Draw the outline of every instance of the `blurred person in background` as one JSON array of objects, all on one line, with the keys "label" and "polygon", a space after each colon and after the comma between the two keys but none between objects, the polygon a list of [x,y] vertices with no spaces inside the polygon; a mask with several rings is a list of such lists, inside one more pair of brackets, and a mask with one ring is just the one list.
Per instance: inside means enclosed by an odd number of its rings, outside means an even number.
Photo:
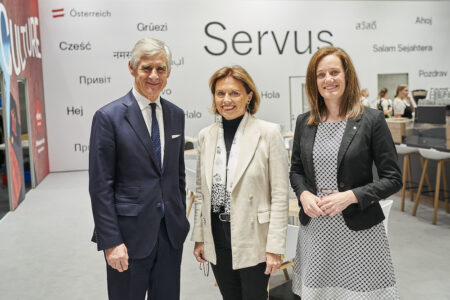
[{"label": "blurred person in background", "polygon": [[387,88],[381,88],[378,94],[378,98],[377,109],[378,109],[384,112],[385,118],[390,118],[392,115],[392,110],[393,112],[392,106],[392,102],[389,98],[388,100],[388,92]]},{"label": "blurred person in background", "polygon": [[414,100],[409,96],[409,90],[408,85],[404,84],[400,85],[398,85],[397,89],[393,103],[393,108],[394,116],[397,118],[401,117],[408,118],[413,118],[413,114],[415,113],[416,104]]},{"label": "blurred person in background", "polygon": [[361,92],[361,103],[365,106],[370,107],[376,109],[377,107],[377,103],[376,99],[374,100],[370,100],[369,97],[369,92],[367,88],[362,88],[360,94]]}]

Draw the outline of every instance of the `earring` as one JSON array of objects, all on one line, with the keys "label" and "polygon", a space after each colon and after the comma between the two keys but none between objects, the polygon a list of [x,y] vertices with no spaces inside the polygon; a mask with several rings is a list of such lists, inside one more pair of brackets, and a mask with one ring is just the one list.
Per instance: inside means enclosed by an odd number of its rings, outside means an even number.
[{"label": "earring", "polygon": [[247,102],[246,107],[247,112],[250,112],[250,106],[249,108],[250,102]]}]

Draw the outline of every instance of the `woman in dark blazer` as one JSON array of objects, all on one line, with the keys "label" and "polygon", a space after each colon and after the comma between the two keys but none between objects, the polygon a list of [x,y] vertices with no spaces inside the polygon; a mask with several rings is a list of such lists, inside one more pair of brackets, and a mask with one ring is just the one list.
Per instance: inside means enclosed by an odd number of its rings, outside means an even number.
[{"label": "woman in dark blazer", "polygon": [[[384,215],[378,201],[391,195],[401,188],[401,176],[397,161],[397,155],[391,135],[382,112],[363,106],[360,101],[359,86],[355,70],[348,54],[339,48],[327,47],[318,50],[312,57],[307,70],[306,89],[311,111],[298,116],[295,130],[290,177],[291,184],[299,200],[300,210],[300,227],[292,290],[303,299],[397,299],[398,295],[388,242],[383,224]],[[374,183],[372,173],[373,162],[377,168],[379,180]]]}]

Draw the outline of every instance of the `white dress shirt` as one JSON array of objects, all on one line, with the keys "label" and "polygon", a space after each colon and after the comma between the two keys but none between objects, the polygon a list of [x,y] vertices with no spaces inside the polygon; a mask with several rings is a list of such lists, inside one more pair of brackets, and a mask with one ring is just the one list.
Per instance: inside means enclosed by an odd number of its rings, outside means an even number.
[{"label": "white dress shirt", "polygon": [[[151,137],[152,121],[152,110],[150,106],[151,101],[143,96],[133,87],[132,92],[137,101],[140,108],[146,125],[148,129],[149,134]],[[165,141],[163,114],[162,108],[160,98],[159,96],[155,102],[156,104],[156,116],[159,127],[160,134],[161,152],[161,165],[163,162],[164,157]]]}]

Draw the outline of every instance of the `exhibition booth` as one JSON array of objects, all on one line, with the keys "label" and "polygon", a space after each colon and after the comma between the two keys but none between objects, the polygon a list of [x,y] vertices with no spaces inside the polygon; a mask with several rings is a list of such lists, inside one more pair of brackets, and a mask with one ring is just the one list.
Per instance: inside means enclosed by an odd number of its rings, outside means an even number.
[{"label": "exhibition booth", "polygon": [[[3,190],[9,194],[8,209],[14,210],[25,197],[26,186],[35,187],[50,172],[88,170],[89,139],[92,116],[99,107],[129,92],[133,82],[127,66],[131,48],[138,39],[149,36],[164,40],[173,49],[172,72],[162,95],[182,108],[186,118],[186,135],[194,140],[200,129],[214,122],[214,116],[209,110],[211,98],[207,81],[213,72],[224,65],[242,65],[253,77],[261,95],[259,118],[280,124],[283,134],[288,137],[294,130],[296,116],[309,109],[304,90],[306,67],[315,49],[330,45],[341,47],[349,53],[357,70],[361,86],[368,89],[373,99],[383,86],[389,89],[389,97],[393,99],[397,85],[406,84],[413,90],[425,90],[427,94],[419,105],[416,123],[429,120],[430,111],[423,106],[444,106],[443,129],[433,131],[436,136],[429,138],[430,131],[405,131],[396,142],[448,151],[446,117],[449,97],[448,52],[450,45],[448,37],[450,3],[446,2],[412,1],[248,1],[233,2],[213,1],[57,1],[19,1],[5,0],[0,2],[1,48],[1,90],[3,135],[0,147],[2,163]],[[412,178],[419,183],[421,171],[420,165]],[[433,174],[430,185],[435,185]]]},{"label": "exhibition booth", "polygon": [[[211,110],[210,76],[222,66],[242,65],[256,82],[261,99],[256,118],[279,124],[289,158],[292,154],[293,140],[297,116],[310,110],[305,90],[306,71],[309,61],[317,49],[330,45],[342,48],[351,56],[358,75],[360,87],[369,90],[368,99],[377,105],[379,90],[388,89],[388,99],[393,100],[398,86],[407,85],[416,105],[411,118],[394,117],[391,113],[386,120],[395,144],[402,173],[402,188],[398,194],[379,201],[385,217],[383,225],[392,247],[402,295],[429,295],[430,291],[447,292],[446,287],[437,280],[446,279],[447,262],[443,238],[448,232],[450,208],[449,199],[450,115],[449,1],[352,1],[250,0],[241,1],[171,0],[167,1],[145,0],[0,0],[0,160],[2,180],[0,184],[0,219],[6,246],[2,247],[3,288],[15,296],[28,291],[16,289],[15,282],[32,283],[42,295],[59,295],[58,287],[75,290],[74,297],[87,299],[98,290],[105,294],[107,290],[96,281],[100,276],[86,276],[86,268],[95,269],[93,262],[103,263],[103,253],[97,253],[90,241],[93,224],[88,188],[89,144],[92,119],[97,109],[129,92],[135,81],[128,68],[132,47],[140,38],[151,37],[165,41],[172,49],[171,72],[161,96],[183,109],[185,117],[185,155],[187,218],[193,228],[194,203],[197,187],[197,136],[201,129],[218,120]],[[275,274],[275,286],[269,286],[271,299],[294,299],[290,280],[296,254],[300,210],[296,195],[290,190],[286,251],[280,273]],[[202,292],[208,300],[219,292],[211,278],[205,279],[206,269],[198,270],[198,263],[186,246],[189,259],[183,257],[182,296],[192,299]],[[77,264],[50,274],[43,270],[67,263],[67,252]],[[45,251],[40,257],[28,254],[26,250]],[[411,248],[418,236],[426,242]],[[46,247],[57,240],[58,247]],[[428,263],[431,258],[439,261],[434,265]],[[38,271],[42,281],[34,280]],[[427,280],[415,278],[418,273]],[[17,268],[19,275],[10,276]],[[48,286],[40,287],[48,279]],[[372,171],[376,178],[376,165]],[[187,239],[188,246],[195,244]]]}]

